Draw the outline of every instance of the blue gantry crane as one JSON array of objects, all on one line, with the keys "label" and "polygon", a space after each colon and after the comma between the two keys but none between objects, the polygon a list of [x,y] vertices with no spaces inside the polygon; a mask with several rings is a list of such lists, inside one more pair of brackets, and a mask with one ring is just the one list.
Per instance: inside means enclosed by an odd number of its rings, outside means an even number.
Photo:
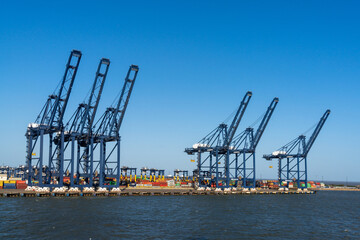
[{"label": "blue gantry crane", "polygon": [[[255,154],[256,148],[263,134],[274,111],[279,101],[279,98],[274,98],[267,109],[256,131],[254,136],[254,128],[250,127],[236,136],[233,140],[232,147],[230,150],[230,154],[231,158],[230,163],[230,175],[232,179],[236,181],[236,186],[240,185],[245,188],[252,188],[256,187],[255,164]],[[238,182],[241,181],[241,184]]]},{"label": "blue gantry crane", "polygon": [[[296,181],[298,188],[307,188],[307,156],[309,152],[320,132],[328,117],[331,111],[327,109],[316,126],[311,136],[307,142],[305,135],[301,135],[289,143],[275,151],[271,154],[262,156],[267,160],[278,159],[278,178],[280,183],[285,180],[291,181],[292,180]],[[303,186],[301,186],[300,182],[304,182]],[[283,165],[283,160],[286,162]]]},{"label": "blue gantry crane", "polygon": [[[93,145],[93,125],[99,103],[106,78],[110,64],[110,59],[102,58],[99,62],[94,81],[88,98],[86,102],[80,104],[66,126],[64,137],[66,143],[64,149],[65,152],[70,144],[70,158],[63,160],[67,163],[65,166],[65,171],[70,177],[70,186],[79,185],[80,179],[84,179],[85,183],[81,183],[81,187],[92,186],[93,182],[93,178],[92,173],[93,163],[91,160],[93,157],[93,153],[92,149]],[[75,169],[76,165],[76,178],[74,182]]]},{"label": "blue gantry crane", "polygon": [[[231,144],[234,136],[252,95],[252,92],[248,91],[243,98],[229,127],[224,123],[222,123],[215,129],[197,143],[192,146],[192,148],[186,148],[185,152],[190,155],[197,153],[197,171],[195,171],[200,186],[209,186],[212,181],[214,181],[217,187],[229,187],[230,178],[229,169],[229,155],[232,148]],[[200,158],[203,153],[209,153],[205,159]],[[225,183],[220,186],[219,181],[225,181]],[[222,166],[220,161],[225,162]]]},{"label": "blue gantry crane", "polygon": [[[63,160],[64,156],[63,152],[64,138],[64,130],[63,119],[72,88],[76,75],[82,54],[77,50],[73,50],[70,55],[66,66],[65,73],[61,81],[58,93],[50,95],[35,122],[29,124],[25,135],[27,141],[26,154],[27,176],[29,185],[35,184],[44,185],[44,174],[43,170],[44,156],[44,136],[48,134],[49,140],[49,157],[48,172],[56,174],[60,179],[59,180],[62,184],[63,168]],[[54,133],[59,133],[59,143],[54,145]],[[52,148],[55,145],[55,155]],[[36,147],[39,152],[34,152]]]},{"label": "blue gantry crane", "polygon": [[[128,104],[133,88],[139,69],[139,67],[135,65],[131,65],[127,73],[123,87],[115,107],[109,107],[97,122],[98,126],[94,134],[94,146],[92,152],[99,144],[100,152],[99,159],[93,159],[94,166],[93,173],[99,180],[99,186],[104,187],[105,179],[107,177],[117,178],[116,186],[119,186],[120,172],[120,136],[119,132]],[[114,146],[107,152],[107,143],[111,142],[115,142]],[[112,160],[110,157],[116,149],[116,160]]]}]

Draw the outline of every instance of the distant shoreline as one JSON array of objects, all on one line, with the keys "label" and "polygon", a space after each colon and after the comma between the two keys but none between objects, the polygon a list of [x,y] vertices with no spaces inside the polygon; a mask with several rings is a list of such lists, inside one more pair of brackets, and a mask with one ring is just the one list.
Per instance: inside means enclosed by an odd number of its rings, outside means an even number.
[{"label": "distant shoreline", "polygon": [[320,191],[360,191],[360,189],[344,188],[311,188],[311,190]]}]

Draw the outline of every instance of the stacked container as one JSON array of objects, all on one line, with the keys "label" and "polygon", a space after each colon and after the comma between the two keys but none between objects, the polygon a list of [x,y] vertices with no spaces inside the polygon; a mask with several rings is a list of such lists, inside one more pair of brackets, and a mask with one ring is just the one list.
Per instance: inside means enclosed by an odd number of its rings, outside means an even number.
[{"label": "stacked container", "polygon": [[25,181],[21,181],[20,180],[16,181],[16,189],[26,189],[27,187],[27,185]]},{"label": "stacked container", "polygon": [[7,180],[3,182],[3,189],[16,189],[16,181],[14,180]]}]

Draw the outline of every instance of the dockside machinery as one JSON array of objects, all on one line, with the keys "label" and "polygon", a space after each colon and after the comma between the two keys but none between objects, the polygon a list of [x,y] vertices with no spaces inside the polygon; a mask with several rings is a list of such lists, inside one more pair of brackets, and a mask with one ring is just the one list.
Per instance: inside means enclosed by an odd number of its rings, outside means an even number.
[{"label": "dockside machinery", "polygon": [[[230,180],[229,165],[229,156],[230,152],[233,148],[231,145],[232,141],[241,120],[244,114],[252,95],[252,92],[248,91],[243,98],[229,127],[224,123],[222,123],[210,133],[190,148],[186,148],[185,152],[190,155],[197,154],[197,179],[200,186],[209,186],[211,182],[215,181],[217,188],[225,188],[229,187]],[[204,160],[202,158],[203,153],[207,155]]]},{"label": "dockside machinery", "polygon": [[279,98],[274,98],[267,109],[255,133],[253,127],[249,127],[239,134],[235,136],[231,145],[233,146],[230,152],[230,157],[229,172],[232,179],[236,182],[235,186],[241,186],[245,188],[256,188],[256,170],[255,166],[256,164],[256,156],[255,154],[257,146],[268,124],[279,101]]},{"label": "dockside machinery", "polygon": [[[328,117],[331,111],[327,109],[316,126],[311,136],[307,142],[305,135],[301,135],[292,141],[270,154],[262,156],[267,160],[278,159],[278,179],[280,183],[283,181],[295,181],[299,188],[307,188],[307,156],[309,152],[320,132]],[[300,184],[303,183],[303,185]]]},{"label": "dockside machinery", "polygon": [[[65,70],[65,74],[60,82],[58,92],[50,95],[40,113],[37,117],[34,123],[29,124],[25,135],[27,144],[26,147],[26,160],[28,185],[34,184],[43,186],[46,175],[45,171],[57,176],[62,184],[64,171],[63,165],[64,161],[64,154],[63,150],[64,142],[64,128],[63,119],[74,82],[82,54],[79,50],[73,50],[70,55]],[[45,165],[44,152],[44,146],[45,142],[44,137],[48,137],[48,145],[49,149],[48,166]],[[59,134],[59,142],[55,143],[55,134]]]}]

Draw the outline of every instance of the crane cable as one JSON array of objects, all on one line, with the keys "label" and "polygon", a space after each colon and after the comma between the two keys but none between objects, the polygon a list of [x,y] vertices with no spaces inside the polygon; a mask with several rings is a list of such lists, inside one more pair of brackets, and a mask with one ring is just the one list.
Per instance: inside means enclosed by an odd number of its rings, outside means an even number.
[{"label": "crane cable", "polygon": [[250,126],[251,128],[255,128],[253,127],[260,122],[263,118],[265,116],[266,112],[263,113],[263,114],[259,116],[257,120],[252,124]]},{"label": "crane cable", "polygon": [[238,109],[237,107],[223,122],[223,123],[227,123],[228,121],[234,117]]},{"label": "crane cable", "polygon": [[316,123],[307,130],[303,133],[300,135],[305,135],[310,131],[315,128],[318,124],[319,123]]}]

